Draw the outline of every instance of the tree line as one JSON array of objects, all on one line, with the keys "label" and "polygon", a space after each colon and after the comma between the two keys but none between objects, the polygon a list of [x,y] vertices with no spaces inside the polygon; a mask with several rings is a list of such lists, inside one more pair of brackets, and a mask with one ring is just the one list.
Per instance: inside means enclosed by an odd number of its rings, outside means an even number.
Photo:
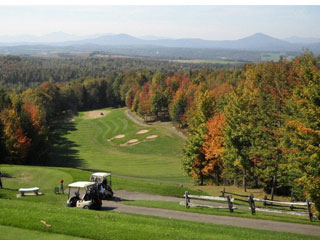
[{"label": "tree line", "polygon": [[207,68],[217,69],[235,67],[240,65],[224,64],[194,63],[180,63],[170,62],[166,60],[161,60],[121,57],[72,57],[68,55],[64,57],[45,57],[13,56],[0,56],[0,85],[13,90],[21,92],[29,88],[34,88],[47,81],[51,83],[65,83],[75,79],[98,78],[105,77],[113,74],[126,73],[132,71],[136,72],[143,71],[160,71],[165,73],[170,72],[187,72],[191,70]]}]

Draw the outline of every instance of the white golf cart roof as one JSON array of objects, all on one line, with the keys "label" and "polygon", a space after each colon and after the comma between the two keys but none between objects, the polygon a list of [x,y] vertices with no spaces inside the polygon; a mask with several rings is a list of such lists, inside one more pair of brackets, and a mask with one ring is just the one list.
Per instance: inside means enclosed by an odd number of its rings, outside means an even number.
[{"label": "white golf cart roof", "polygon": [[95,172],[97,173],[94,173],[90,176],[103,177],[111,176],[111,173],[99,172]]},{"label": "white golf cart roof", "polygon": [[81,181],[77,182],[75,182],[68,185],[69,188],[84,188],[95,184],[95,182]]}]

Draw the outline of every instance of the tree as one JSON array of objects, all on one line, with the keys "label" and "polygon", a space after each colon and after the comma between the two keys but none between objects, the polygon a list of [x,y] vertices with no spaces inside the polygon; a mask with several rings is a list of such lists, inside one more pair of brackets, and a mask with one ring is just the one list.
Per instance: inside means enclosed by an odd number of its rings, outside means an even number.
[{"label": "tree", "polygon": [[[0,114],[4,109],[12,107],[11,106],[11,101],[9,96],[6,91],[2,88],[0,88]],[[4,161],[7,155],[7,153],[5,145],[5,135],[3,131],[4,126],[3,125],[1,120],[0,122],[0,153],[1,151],[0,158],[0,162]]]},{"label": "tree", "polygon": [[225,163],[227,173],[228,172],[236,178],[238,172],[241,171],[243,178],[243,187],[245,192],[247,188],[247,180],[253,166],[253,161],[251,161],[251,148],[253,144],[253,137],[256,127],[257,119],[255,119],[256,113],[256,103],[249,98],[250,93],[245,88],[239,87],[229,96],[228,103],[225,108],[224,114],[225,112],[226,122],[224,132],[225,152],[223,156]]},{"label": "tree", "polygon": [[5,145],[7,150],[9,154],[8,157],[8,161],[11,163],[18,163],[22,164],[26,162],[31,145],[31,139],[27,137],[21,125],[21,118],[19,115],[17,110],[13,108],[14,109],[6,109],[1,112],[1,120],[3,124],[3,129],[5,140]]},{"label": "tree", "polygon": [[223,125],[225,121],[224,113],[220,113],[215,115],[207,121],[206,125],[207,129],[207,133],[206,133],[204,142],[202,144],[205,156],[206,161],[204,169],[202,171],[204,175],[212,177],[215,181],[217,186],[219,184],[222,172],[223,172],[223,163],[222,156],[225,150],[223,142]]},{"label": "tree", "polygon": [[186,120],[185,122],[186,117],[187,101],[187,97],[185,91],[182,90],[184,89],[179,89],[176,93],[174,98],[171,103],[169,107],[169,111],[171,119],[173,122],[177,123],[182,127],[186,125]]},{"label": "tree", "polygon": [[196,95],[194,108],[188,120],[190,136],[186,142],[183,153],[184,153],[183,164],[184,169],[186,172],[200,183],[200,185],[203,185],[205,179],[210,177],[208,170],[207,161],[205,157],[205,152],[203,146],[203,144],[206,132],[207,132],[206,123],[210,117],[214,114],[215,106],[214,98],[210,92],[208,91],[203,92],[199,90]]},{"label": "tree", "polygon": [[291,151],[291,164],[299,169],[301,176],[296,180],[304,185],[307,197],[315,203],[315,207],[319,217],[320,215],[320,148],[319,144],[320,140],[320,81],[320,69],[313,56],[313,55],[309,54],[299,58],[302,70],[301,73],[301,77],[305,83],[305,85],[297,87],[294,92],[294,96],[290,102],[288,109],[286,125],[288,133],[286,140],[287,145]]},{"label": "tree", "polygon": [[150,101],[151,107],[151,112],[157,116],[158,118],[160,112],[167,111],[168,109],[168,99],[164,92],[159,90],[156,90],[151,97]]}]

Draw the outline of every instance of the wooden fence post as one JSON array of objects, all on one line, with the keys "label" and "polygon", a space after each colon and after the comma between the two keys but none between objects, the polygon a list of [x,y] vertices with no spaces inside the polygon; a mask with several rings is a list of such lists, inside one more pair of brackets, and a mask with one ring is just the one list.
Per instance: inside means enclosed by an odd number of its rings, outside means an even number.
[{"label": "wooden fence post", "polygon": [[251,211],[252,215],[255,215],[255,203],[253,198],[254,198],[253,194],[251,194],[248,199],[249,204]]},{"label": "wooden fence post", "polygon": [[307,204],[308,210],[309,220],[312,221],[313,213],[312,215],[311,209],[311,205],[309,200],[307,200]]},{"label": "wooden fence post", "polygon": [[221,190],[222,196],[223,197],[225,197],[225,188],[223,188],[222,192]]},{"label": "wooden fence post", "polygon": [[233,213],[233,202],[231,200],[231,196],[227,196],[227,200],[230,213]]},{"label": "wooden fence post", "polygon": [[[263,204],[265,207],[267,205],[266,201],[264,201]],[[265,194],[264,200],[267,200],[267,196]]]},{"label": "wooden fence post", "polygon": [[191,207],[189,205],[190,200],[188,194],[189,196],[189,192],[187,190],[185,193],[185,204],[186,208],[187,208]]}]

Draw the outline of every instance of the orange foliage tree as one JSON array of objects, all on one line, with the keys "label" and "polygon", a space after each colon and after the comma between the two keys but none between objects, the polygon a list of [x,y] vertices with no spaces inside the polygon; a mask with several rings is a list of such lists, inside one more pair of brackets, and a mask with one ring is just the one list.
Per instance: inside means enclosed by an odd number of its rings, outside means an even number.
[{"label": "orange foliage tree", "polygon": [[216,184],[218,185],[220,180],[223,169],[223,165],[222,154],[224,153],[225,149],[223,145],[223,125],[225,121],[225,117],[223,113],[219,113],[221,114],[217,114],[207,121],[206,125],[207,127],[207,134],[205,135],[205,139],[202,145],[204,151],[206,162],[204,167],[201,172],[206,176],[210,176],[215,179]]},{"label": "orange foliage tree", "polygon": [[5,142],[6,148],[9,154],[8,157],[9,162],[24,163],[26,160],[31,147],[31,138],[27,137],[21,125],[21,118],[16,110],[17,109],[6,109],[1,112],[1,119],[3,126],[3,130],[5,138]]}]

